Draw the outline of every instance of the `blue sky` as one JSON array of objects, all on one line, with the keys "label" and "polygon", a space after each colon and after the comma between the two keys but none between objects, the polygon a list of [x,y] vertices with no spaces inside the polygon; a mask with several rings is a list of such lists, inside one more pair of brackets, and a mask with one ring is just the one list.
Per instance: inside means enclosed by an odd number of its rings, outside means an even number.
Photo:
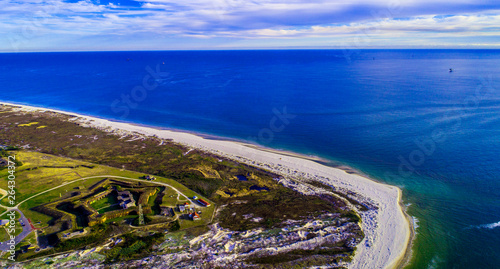
[{"label": "blue sky", "polygon": [[500,0],[473,1],[469,0],[357,0],[351,1],[335,0],[145,0],[3,0],[0,4],[0,51],[62,51],[129,50],[285,48],[500,48]]}]

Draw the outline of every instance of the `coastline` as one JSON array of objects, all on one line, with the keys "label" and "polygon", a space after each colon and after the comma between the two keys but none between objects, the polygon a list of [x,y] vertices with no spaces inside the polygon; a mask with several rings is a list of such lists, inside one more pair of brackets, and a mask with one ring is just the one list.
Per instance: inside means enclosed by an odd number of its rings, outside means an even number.
[{"label": "coastline", "polygon": [[241,142],[209,137],[188,132],[137,125],[132,123],[120,122],[58,110],[10,103],[0,102],[0,104],[20,108],[21,111],[49,111],[75,117],[73,120],[79,124],[97,128],[118,134],[129,134],[141,136],[155,136],[160,139],[171,140],[175,142],[192,148],[196,148],[268,170],[284,176],[280,181],[284,185],[305,193],[315,191],[300,184],[301,179],[315,180],[356,194],[355,198],[374,208],[366,212],[360,212],[362,220],[362,228],[365,233],[365,238],[358,246],[353,260],[348,268],[398,268],[407,263],[410,257],[412,240],[414,236],[412,224],[402,204],[402,192],[399,188],[375,181],[356,173],[351,173],[352,169],[342,169],[342,167],[331,167],[320,163],[321,159],[315,157],[302,155],[287,151],[281,151]]}]

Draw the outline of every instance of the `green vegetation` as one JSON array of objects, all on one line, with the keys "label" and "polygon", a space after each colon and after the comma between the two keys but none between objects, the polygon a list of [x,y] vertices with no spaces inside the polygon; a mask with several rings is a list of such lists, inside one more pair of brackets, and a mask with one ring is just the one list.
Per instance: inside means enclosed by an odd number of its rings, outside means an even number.
[{"label": "green vegetation", "polygon": [[164,235],[160,233],[156,233],[151,236],[140,237],[134,234],[129,233],[122,236],[123,242],[116,247],[110,250],[105,252],[106,258],[106,262],[109,263],[118,261],[129,260],[143,257],[147,255],[151,255],[152,250],[153,246],[160,244],[164,239]]},{"label": "green vegetation", "polygon": [[37,244],[37,242],[35,232],[32,232],[17,245],[16,246],[17,249],[26,248],[24,247],[32,246],[36,246]]},{"label": "green vegetation", "polygon": [[[2,226],[1,228],[0,226],[0,238],[1,242],[5,242],[5,241],[10,239],[10,235],[7,232],[7,228],[6,226]],[[17,222],[15,227],[15,231],[13,235],[16,236],[22,232],[22,227],[18,221]]]},{"label": "green vegetation", "polygon": [[[21,260],[68,250],[92,246],[103,242],[106,238],[123,237],[123,242],[105,253],[107,262],[135,259],[152,253],[152,247],[164,241],[164,235],[157,232],[152,236],[144,235],[144,231],[162,231],[169,230],[180,236],[195,236],[206,232],[218,205],[224,205],[216,220],[224,228],[241,231],[258,227],[271,228],[281,227],[283,219],[295,219],[312,218],[326,212],[339,213],[353,221],[359,221],[359,217],[355,212],[348,210],[345,201],[333,195],[307,196],[282,186],[275,180],[277,176],[269,172],[198,150],[193,150],[186,154],[189,149],[181,145],[154,137],[146,137],[135,134],[119,136],[100,130],[79,125],[69,116],[48,112],[13,112],[7,107],[0,105],[0,144],[18,147],[29,145],[29,149],[12,151],[18,148],[9,148],[19,162],[16,172],[17,192],[16,197],[19,207],[37,228],[42,228],[44,238],[55,247],[51,250],[20,254]],[[100,216],[118,211],[116,195],[109,195],[90,204],[87,212],[82,211],[83,206],[77,202],[97,195],[109,187],[119,190],[130,189],[137,202],[141,193],[140,188],[156,188],[156,193],[143,200],[145,226],[133,229],[129,224],[138,220],[138,209],[134,208],[125,215],[112,215],[102,223],[93,226],[88,223],[86,215],[93,210]],[[196,196],[210,202],[213,206],[196,208],[203,220],[194,221],[187,218],[185,214],[177,212],[175,218],[158,216],[162,206],[174,207],[188,200],[170,187],[158,185],[154,183],[165,183],[175,188],[188,197]],[[332,252],[318,253],[290,253],[286,255],[254,261],[263,264],[270,265],[292,261],[308,262],[300,258],[307,255],[317,256],[322,259],[329,257],[333,260],[344,257]],[[72,230],[83,228],[89,231],[85,235],[60,240],[61,231]],[[90,189],[105,178],[116,181],[97,191]],[[0,169],[0,189],[7,190],[6,170]],[[43,210],[34,211],[50,204],[54,205],[52,215],[42,214]],[[156,175],[156,181],[139,180],[145,175]],[[342,197],[359,208],[364,207],[349,197]],[[249,189],[255,185],[267,188],[261,191]],[[342,255],[350,256],[353,251],[345,249]],[[239,181],[236,176],[246,176],[248,181]],[[253,218],[262,218],[261,222],[250,221]],[[7,151],[0,151],[0,158],[5,155]],[[5,198],[0,203],[7,205]],[[114,178],[118,176],[131,179]],[[252,218],[244,217],[251,214]]]},{"label": "green vegetation", "polygon": [[[36,194],[54,187],[60,186],[79,179],[82,177],[106,173],[108,169],[90,164],[85,162],[75,161],[65,158],[47,155],[35,152],[17,151],[13,153],[18,161],[22,161],[24,165],[16,168],[16,201],[20,202]],[[7,189],[7,180],[0,180],[0,188]],[[64,192],[58,192],[56,196],[61,196],[66,195],[69,190],[66,187]],[[7,171],[0,171],[0,178],[6,178]],[[2,203],[9,206],[5,198]]]},{"label": "green vegetation", "polygon": [[[177,207],[175,205],[188,200],[184,197],[177,199],[178,193],[171,188],[157,185],[157,183],[168,182],[192,196],[196,195],[201,198],[199,194],[191,191],[175,181],[160,177],[154,182],[139,179],[143,174],[97,165],[92,165],[88,163],[29,151],[18,151],[16,153],[19,159],[26,160],[26,168],[18,170],[17,177],[23,179],[19,181],[19,189],[27,189],[25,193],[28,199],[20,205],[20,209],[30,218],[36,227],[43,228],[41,237],[55,245],[53,249],[36,253],[32,251],[18,254],[21,260],[84,247],[100,243],[107,237],[129,231],[131,227],[123,220],[130,220],[130,224],[138,219],[137,212],[133,210],[132,214],[108,219],[102,224],[90,227],[89,233],[82,236],[61,240],[57,239],[57,234],[69,228],[65,233],[73,232],[67,224],[68,218],[49,214],[43,214],[44,210],[34,209],[44,205],[55,204],[50,207],[70,215],[78,229],[89,226],[86,214],[74,202],[80,202],[94,195],[99,195],[114,188],[121,190],[132,190],[137,202],[142,191],[151,190],[155,193],[146,199],[146,203],[144,208],[146,224],[168,222],[172,219],[158,219],[155,215],[159,214],[161,206]],[[112,175],[135,178],[135,181],[120,178],[116,179],[98,176],[86,179],[79,177],[68,178],[63,186],[44,185],[40,183],[34,184],[38,188],[28,188],[29,182],[24,179],[33,173],[45,172],[54,169],[69,169],[89,176],[93,176],[87,169],[107,175]],[[209,223],[216,207],[209,207],[196,209],[202,212],[202,220],[195,222],[189,219],[182,219],[161,227],[173,231],[205,225]],[[109,195],[95,201],[88,205],[100,214],[120,210],[117,199],[116,192],[112,191]],[[64,168],[40,167],[44,160],[58,161],[65,166]],[[134,249],[139,245],[133,245],[126,251],[130,254],[114,258],[118,259],[125,257],[136,257]],[[158,209],[148,211],[148,207]],[[0,236],[8,236],[3,234],[0,229]],[[151,185],[155,188],[144,188]],[[28,169],[31,167],[39,167],[36,169]],[[134,185],[138,192],[134,191]],[[21,227],[17,232],[21,232]]]},{"label": "green vegetation", "polygon": [[89,205],[93,208],[99,213],[103,213],[111,211],[120,209],[119,202],[117,199],[116,195],[112,194],[111,194],[102,199],[92,203]]},{"label": "green vegetation", "polygon": [[[330,191],[335,195],[339,196],[347,200],[353,205],[357,207],[359,211],[365,211],[369,210],[365,205],[350,197],[341,192],[335,190],[335,188],[318,181],[309,181],[308,184],[325,190]],[[333,198],[336,199],[338,198]]]},{"label": "green vegetation", "polygon": [[[64,197],[70,196],[73,192],[87,189],[99,181],[103,179],[102,177],[100,178],[95,178],[89,179],[82,181],[77,181],[73,183],[69,184],[30,199],[20,205],[20,209],[22,210],[26,217],[30,219],[36,228],[40,228],[44,227],[49,226],[52,219],[52,217],[40,213],[31,209],[42,204],[56,201]],[[18,189],[23,188],[22,184]],[[46,189],[44,189],[38,191],[40,192]]]},{"label": "green vegetation", "polygon": [[[313,249],[297,249],[275,255],[260,257],[253,257],[248,259],[249,262],[262,265],[266,268],[282,268],[283,264],[285,264],[294,261],[294,263],[288,265],[292,268],[305,268],[313,266],[318,266],[328,264],[337,264],[342,261],[350,261],[350,257],[354,253],[354,249],[346,245],[344,241],[334,244],[326,243],[320,247]],[[280,265],[277,267],[274,265]]]},{"label": "green vegetation", "polygon": [[[7,165],[9,160],[13,162],[14,162],[16,168],[22,166],[23,164],[22,162],[16,159],[9,159],[9,156],[12,156],[13,153],[11,152],[16,151],[19,149],[16,147],[7,147],[6,149],[0,148],[0,164],[4,163],[2,164],[4,165],[0,165],[0,171],[8,169],[8,165]],[[5,162],[5,163],[2,162],[2,158]]]},{"label": "green vegetation", "polygon": [[[191,190],[193,195],[197,193],[210,198],[237,175],[253,174],[257,177],[272,181],[273,174],[260,170],[226,159],[219,161],[220,157],[195,150],[186,155],[183,154],[189,150],[183,146],[167,141],[162,141],[153,137],[131,141],[130,137],[121,138],[96,129],[83,127],[67,120],[71,117],[48,112],[42,113],[21,113],[9,112],[7,107],[3,107],[4,113],[0,114],[5,128],[0,131],[0,143],[12,145],[25,145],[24,141],[29,141],[31,149],[48,154],[67,157],[92,163],[103,164],[121,169],[126,169],[173,179]],[[28,124],[35,121],[47,128],[38,129],[34,126],[19,127],[18,124]],[[94,172],[91,174],[103,174]]]},{"label": "green vegetation", "polygon": [[69,239],[61,242],[62,243],[57,244],[55,248],[54,248],[56,252],[60,252],[83,247],[93,243],[97,243],[101,241],[102,240],[102,236],[96,233],[89,236],[81,237],[73,239]]},{"label": "green vegetation", "polygon": [[168,205],[171,204],[182,203],[188,201],[185,197],[181,196],[178,195],[173,189],[169,188],[165,190],[164,189],[164,194],[162,197],[162,204]]},{"label": "green vegetation", "polygon": [[255,217],[261,217],[266,228],[271,228],[277,226],[284,219],[292,219],[297,220],[309,217],[313,217],[325,212],[338,212],[340,207],[345,207],[345,204],[341,201],[330,202],[320,197],[304,195],[287,188],[275,189],[266,192],[261,192],[238,198],[242,202],[236,203],[228,203],[225,209],[227,213],[220,216],[224,227],[234,230],[243,231],[261,226],[262,224],[254,222],[250,222],[245,219],[244,215],[251,214]]},{"label": "green vegetation", "polygon": [[[106,177],[98,177],[82,180],[82,178],[91,177],[98,175],[111,175],[123,177],[139,179],[144,174],[89,163],[35,152],[25,151],[16,151],[17,160],[23,160],[25,164],[22,169],[18,169],[16,173],[17,180],[16,193],[16,201],[23,201],[24,199],[31,198],[20,205],[27,218],[31,219],[35,227],[40,228],[50,226],[53,218],[44,214],[31,210],[36,206],[47,203],[70,197],[79,193],[86,191],[95,184]],[[166,198],[162,201],[156,201],[156,197],[160,196],[158,192],[148,199],[148,204],[152,206],[155,211],[154,213],[159,214],[159,205],[174,207],[179,203],[187,201],[185,197],[181,196],[177,201],[177,192],[171,188],[161,186],[156,189],[166,191],[162,196]],[[120,208],[116,199],[116,195],[110,195],[91,204],[91,208],[98,209],[98,213],[106,213]],[[202,197],[201,196],[175,181],[157,176],[157,181],[151,182],[143,181],[145,184],[166,183],[175,187],[186,195]],[[0,179],[0,188],[7,188],[7,182]],[[210,208],[207,213],[207,216],[213,212]],[[8,206],[6,199],[1,202]],[[40,180],[29,180],[37,177]],[[33,196],[44,192],[43,195]],[[63,174],[58,174],[59,170]]]}]

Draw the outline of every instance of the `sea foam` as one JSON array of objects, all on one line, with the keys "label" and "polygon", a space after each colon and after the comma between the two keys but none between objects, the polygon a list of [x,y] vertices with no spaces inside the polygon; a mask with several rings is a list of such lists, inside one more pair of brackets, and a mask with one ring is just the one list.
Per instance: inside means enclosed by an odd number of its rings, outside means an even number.
[{"label": "sea foam", "polygon": [[478,227],[481,228],[493,229],[499,227],[500,227],[500,221],[498,222],[489,224],[481,225]]},{"label": "sea foam", "polygon": [[488,224],[478,225],[471,226],[465,229],[470,229],[474,228],[481,229],[479,228],[493,229],[499,227],[500,227],[500,221],[498,222]]}]

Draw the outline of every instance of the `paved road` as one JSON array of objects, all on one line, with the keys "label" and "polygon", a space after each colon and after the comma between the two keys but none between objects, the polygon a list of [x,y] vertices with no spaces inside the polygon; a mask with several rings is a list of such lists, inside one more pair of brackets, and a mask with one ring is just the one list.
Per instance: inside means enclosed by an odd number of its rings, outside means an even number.
[{"label": "paved road", "polygon": [[12,207],[9,207],[1,206],[7,209],[9,211],[3,212],[5,213],[0,214],[0,216],[2,216],[11,210],[17,210],[20,212],[18,208],[21,204],[33,198],[38,196],[56,189],[67,185],[75,182],[83,180],[83,178],[81,179],[79,179],[62,184],[61,185],[47,190],[34,195],[18,203],[16,206]]},{"label": "paved road", "polygon": [[[16,245],[31,233],[33,230],[28,220],[20,210],[16,209],[13,209],[18,212],[19,212],[20,216],[20,220],[22,220],[25,225],[25,226],[21,227],[23,228],[23,230],[20,234],[16,236],[15,241],[15,243]],[[6,243],[10,240],[3,242],[0,245],[0,251],[6,251],[9,249],[10,245]],[[16,225],[21,225],[18,223],[16,223]]]}]

